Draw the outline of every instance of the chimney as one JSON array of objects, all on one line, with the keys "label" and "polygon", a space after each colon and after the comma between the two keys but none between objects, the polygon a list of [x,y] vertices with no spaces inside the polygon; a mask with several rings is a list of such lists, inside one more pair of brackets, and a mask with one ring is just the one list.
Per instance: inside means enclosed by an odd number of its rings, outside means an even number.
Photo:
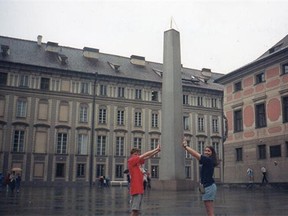
[{"label": "chimney", "polygon": [[92,48],[86,47],[84,47],[83,50],[83,56],[89,59],[93,59],[98,60],[99,56],[99,49]]},{"label": "chimney", "polygon": [[206,84],[207,82],[211,77],[212,75],[211,69],[206,68],[202,68],[202,69],[201,73],[205,82]]},{"label": "chimney", "polygon": [[37,38],[37,42],[38,46],[41,46],[42,42],[42,35],[38,35]]},{"label": "chimney", "polygon": [[60,49],[60,46],[59,48],[58,43],[52,42],[47,42],[45,50],[46,51],[55,53],[59,53]]},{"label": "chimney", "polygon": [[145,58],[145,57],[133,55],[131,55],[130,60],[131,63],[135,65],[141,66],[145,66],[146,63]]}]

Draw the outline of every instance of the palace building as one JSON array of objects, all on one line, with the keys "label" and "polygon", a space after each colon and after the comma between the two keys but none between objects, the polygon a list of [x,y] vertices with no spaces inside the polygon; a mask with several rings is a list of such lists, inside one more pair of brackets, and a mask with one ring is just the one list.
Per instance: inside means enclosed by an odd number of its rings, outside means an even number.
[{"label": "palace building", "polygon": [[[161,141],[161,100],[163,64],[146,61],[145,57],[134,55],[126,57],[102,53],[96,48],[85,47],[81,49],[61,46],[57,43],[48,41],[44,43],[41,36],[33,41],[0,36],[0,169],[4,174],[14,168],[20,168],[23,182],[27,184],[41,185],[72,184],[88,185],[96,183],[100,176],[105,176],[112,181],[123,181],[127,179],[123,172],[127,167],[127,161],[132,147],[138,147],[144,152],[156,147],[157,143]],[[224,75],[204,68],[199,70],[182,67],[183,107],[183,129],[189,140],[190,145],[202,153],[206,145],[213,145],[216,149],[219,158],[223,159],[222,145],[224,140],[223,115],[223,86],[213,81]],[[199,170],[198,161],[186,155],[185,164],[185,176],[192,181],[199,181]],[[159,163],[161,156],[161,152],[146,162],[145,167],[151,175],[153,181],[157,181],[160,172]],[[244,137],[257,137],[261,134],[283,131],[283,126],[278,125],[267,131],[262,128],[257,133],[250,120],[246,123],[250,131]],[[280,78],[276,78],[279,65],[274,65],[268,69],[268,78],[272,81],[259,84],[273,86],[275,82],[281,83]],[[281,100],[266,101],[270,95],[259,92],[257,103],[265,100],[269,108],[279,104]],[[246,104],[246,100],[256,97],[255,90],[242,101],[239,97],[233,109],[241,107]],[[223,170],[220,165],[215,171],[215,179],[219,182],[223,182]],[[250,76],[243,84],[256,88],[251,82],[254,76]],[[271,121],[280,121],[278,114],[271,112]],[[251,113],[252,106],[248,109],[242,109],[244,113]],[[276,90],[272,87],[277,92],[282,92],[281,97],[285,95],[285,90]],[[231,119],[233,111],[229,111],[226,115]],[[242,141],[234,148],[243,148]],[[228,91],[230,85],[224,90],[230,94],[234,91]],[[267,146],[268,136],[263,143]],[[275,144],[282,146],[281,142]]]},{"label": "palace building", "polygon": [[224,85],[224,111],[228,124],[228,136],[224,144],[225,171],[224,178],[224,182],[235,183],[244,183],[248,181],[246,172],[248,168],[254,170],[254,182],[261,183],[262,175],[261,168],[265,167],[267,171],[268,181],[271,183],[287,183],[288,175],[286,171],[288,164],[288,35],[287,35],[256,60],[230,73],[223,76],[215,81]]}]

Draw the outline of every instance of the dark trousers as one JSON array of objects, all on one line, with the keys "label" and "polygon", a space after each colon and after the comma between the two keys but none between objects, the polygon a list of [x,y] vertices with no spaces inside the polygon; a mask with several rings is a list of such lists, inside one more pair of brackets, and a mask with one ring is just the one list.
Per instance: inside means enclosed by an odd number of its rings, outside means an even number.
[{"label": "dark trousers", "polygon": [[266,178],[266,173],[264,172],[265,173],[261,173],[263,174],[262,183],[263,184],[265,183],[263,182],[268,183],[267,176]]}]

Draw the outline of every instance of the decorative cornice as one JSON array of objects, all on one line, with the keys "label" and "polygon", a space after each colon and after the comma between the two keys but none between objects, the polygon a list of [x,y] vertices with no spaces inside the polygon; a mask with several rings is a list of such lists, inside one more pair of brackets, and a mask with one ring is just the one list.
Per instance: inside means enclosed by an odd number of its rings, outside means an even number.
[{"label": "decorative cornice", "polygon": [[18,125],[22,125],[26,127],[30,126],[29,125],[29,124],[25,122],[21,122],[17,121],[12,123],[13,126]]},{"label": "decorative cornice", "polygon": [[43,127],[50,128],[50,125],[42,123],[38,123],[33,125],[35,126],[33,127]]}]

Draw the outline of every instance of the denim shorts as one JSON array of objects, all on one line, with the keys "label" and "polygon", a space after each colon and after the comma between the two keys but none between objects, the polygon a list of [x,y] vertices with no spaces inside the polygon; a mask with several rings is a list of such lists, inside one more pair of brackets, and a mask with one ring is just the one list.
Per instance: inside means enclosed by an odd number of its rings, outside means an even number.
[{"label": "denim shorts", "polygon": [[135,210],[139,211],[141,207],[142,197],[143,199],[143,194],[134,194],[136,195],[132,195],[131,198],[131,210]]},{"label": "denim shorts", "polygon": [[205,192],[202,196],[202,201],[214,201],[216,196],[217,188],[216,184],[214,182],[213,184],[207,187],[205,187]]}]

